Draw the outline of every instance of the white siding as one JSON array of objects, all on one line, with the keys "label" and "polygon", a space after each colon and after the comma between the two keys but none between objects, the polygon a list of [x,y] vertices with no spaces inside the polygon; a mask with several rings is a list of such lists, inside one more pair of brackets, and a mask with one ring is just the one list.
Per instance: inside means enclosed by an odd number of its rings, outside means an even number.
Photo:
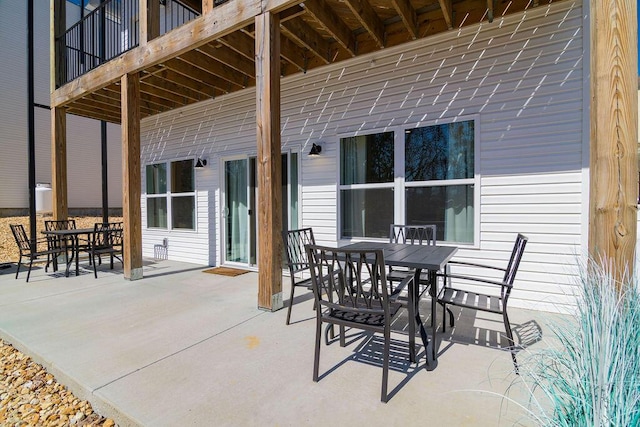
[{"label": "white siding", "polygon": [[[28,171],[27,24],[27,1],[0,1],[0,90],[1,95],[0,104],[0,147],[2,151],[0,165],[0,208],[29,208]],[[67,115],[67,128],[68,204],[70,208],[97,208],[102,207],[100,121]],[[48,106],[50,102],[49,33],[49,0],[34,0],[34,98],[36,103]],[[35,107],[36,182],[51,183],[51,120],[49,110]],[[119,125],[108,124],[108,145],[109,207],[122,207],[121,137]],[[69,25],[79,18],[79,8],[71,3],[67,3]]]},{"label": "white siding", "polygon": [[[565,294],[573,287],[575,259],[581,254],[582,204],[584,200],[582,176],[584,150],[583,123],[583,11],[579,4],[563,1],[483,24],[452,31],[282,80],[282,148],[301,149],[302,225],[313,227],[317,242],[328,244],[344,243],[337,241],[337,149],[340,136],[388,129],[396,131],[458,117],[478,117],[480,154],[475,163],[481,176],[480,197],[480,240],[477,247],[460,249],[457,258],[506,265],[517,232],[522,232],[530,238],[513,293],[514,305],[556,310],[572,300]],[[197,172],[199,230],[187,236],[144,229],[143,254],[152,255],[153,244],[170,234],[169,257],[199,262],[220,263],[220,156],[255,153],[255,105],[253,88],[142,121],[143,162],[204,155],[210,162],[205,170]],[[322,143],[322,155],[316,158],[305,156],[313,143]],[[213,202],[207,208],[205,196]]]}]

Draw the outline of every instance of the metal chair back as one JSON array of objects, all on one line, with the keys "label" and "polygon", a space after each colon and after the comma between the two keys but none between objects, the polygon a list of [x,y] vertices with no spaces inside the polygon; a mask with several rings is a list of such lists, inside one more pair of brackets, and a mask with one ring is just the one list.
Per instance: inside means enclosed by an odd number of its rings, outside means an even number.
[{"label": "metal chair back", "polygon": [[389,239],[390,243],[394,243],[428,245],[436,245],[436,225],[409,225],[391,224],[390,226]]},{"label": "metal chair back", "polygon": [[311,280],[309,272],[310,267],[305,247],[307,245],[314,245],[315,241],[312,228],[304,228],[302,229],[284,231],[282,235],[284,246],[285,257],[290,274],[291,286],[289,305],[287,314],[286,323],[288,325],[290,321],[294,295],[296,287],[301,287],[311,288]]},{"label": "metal chair back", "polygon": [[45,231],[66,230],[71,230],[76,229],[76,223],[74,219],[69,219],[65,220],[45,220],[44,223],[45,227]]},{"label": "metal chair back", "polygon": [[15,240],[20,252],[20,256],[30,256],[32,251],[31,243],[27,234],[22,224],[11,224],[10,227]]}]

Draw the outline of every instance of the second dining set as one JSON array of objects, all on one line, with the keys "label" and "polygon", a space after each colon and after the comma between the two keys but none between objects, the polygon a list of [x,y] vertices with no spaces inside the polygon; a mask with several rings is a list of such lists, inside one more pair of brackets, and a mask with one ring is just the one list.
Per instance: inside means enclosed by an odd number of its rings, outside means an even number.
[{"label": "second dining set", "polygon": [[[101,264],[103,254],[110,258],[110,268],[113,269],[114,258],[118,258],[122,263],[123,222],[95,223],[93,228],[76,228],[75,220],[70,220],[45,220],[45,228],[43,232],[48,238],[48,247],[57,248],[65,251],[67,258],[66,276],[68,276],[71,263],[75,260],[75,273],[79,275],[79,256],[81,252],[87,252],[89,264],[93,266],[94,275],[97,279],[97,265]],[[51,261],[57,263],[55,258]]]},{"label": "second dining set", "polygon": [[45,272],[50,266],[57,272],[60,262],[66,263],[65,276],[69,276],[71,266],[75,263],[75,274],[79,276],[79,262],[81,253],[87,253],[89,265],[93,266],[94,275],[97,279],[97,266],[101,264],[103,256],[108,256],[110,261],[110,268],[114,269],[114,258],[122,262],[123,244],[123,222],[117,222],[95,223],[93,228],[77,228],[74,218],[65,220],[45,220],[43,233],[45,237],[32,242],[28,237],[22,225],[18,224],[10,225],[20,251],[20,257],[16,274],[17,279],[23,258],[29,259],[27,278],[28,282],[33,262],[46,259]]}]

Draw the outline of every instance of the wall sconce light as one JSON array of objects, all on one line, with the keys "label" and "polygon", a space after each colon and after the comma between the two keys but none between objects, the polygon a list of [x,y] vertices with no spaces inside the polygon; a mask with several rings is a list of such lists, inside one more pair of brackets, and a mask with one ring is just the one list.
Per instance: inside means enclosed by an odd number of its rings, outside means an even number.
[{"label": "wall sconce light", "polygon": [[319,156],[322,150],[322,147],[319,145],[314,143],[313,142],[312,147],[308,155],[311,156]]},{"label": "wall sconce light", "polygon": [[197,169],[200,169],[207,165],[207,161],[206,159],[198,158],[196,163],[194,167]]}]

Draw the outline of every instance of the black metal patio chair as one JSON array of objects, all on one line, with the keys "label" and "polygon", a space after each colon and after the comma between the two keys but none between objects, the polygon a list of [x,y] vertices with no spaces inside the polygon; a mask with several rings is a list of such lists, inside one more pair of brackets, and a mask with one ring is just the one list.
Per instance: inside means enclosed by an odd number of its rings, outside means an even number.
[{"label": "black metal patio chair", "polygon": [[282,234],[286,259],[289,271],[291,283],[291,287],[289,303],[286,322],[289,326],[294,297],[295,287],[303,287],[309,290],[313,288],[310,273],[310,267],[305,249],[305,245],[315,245],[314,235],[311,228],[304,228],[302,229],[284,231]]},{"label": "black metal patio chair", "polygon": [[[409,225],[391,224],[389,234],[389,243],[411,244],[436,246],[436,225]],[[395,282],[401,282],[408,275],[414,275],[413,270],[400,269],[389,267],[387,275],[387,280],[391,285]],[[428,281],[427,272],[421,279],[422,288],[420,294],[424,293],[426,285],[428,287]]]},{"label": "black metal patio chair", "polygon": [[[47,236],[48,249],[51,250],[59,249],[65,252],[65,253],[68,258],[68,249],[73,248],[73,244],[68,241],[70,237],[63,237],[52,235]],[[74,219],[68,219],[64,220],[44,220],[45,231],[67,230],[76,229],[76,223]],[[47,258],[47,268],[52,262],[54,271],[58,270],[57,261],[57,257],[53,257],[52,259]]]},{"label": "black metal patio chair", "polygon": [[[507,304],[528,238],[522,234],[518,234],[508,263],[506,268],[474,263],[453,261],[448,264],[452,270],[462,266],[494,270],[504,272],[502,280],[492,280],[481,277],[451,273],[451,269],[444,274],[439,275],[444,278],[444,285],[438,294],[437,300],[442,306],[452,305],[502,315],[510,350],[516,373],[518,373],[518,366],[516,358],[516,350],[512,331],[507,313]],[[446,313],[443,311],[443,333],[446,329]],[[479,287],[485,287],[488,292],[478,292]],[[450,313],[450,324],[454,324],[454,318]],[[451,282],[455,279],[455,284]]]},{"label": "black metal patio chair", "polygon": [[[323,322],[329,327],[335,325],[340,327],[340,345],[345,347],[345,327],[364,330],[382,334],[384,338],[382,387],[381,388],[381,402],[388,402],[388,378],[391,338],[391,324],[400,310],[401,305],[390,297],[387,285],[383,251],[379,249],[375,250],[350,250],[312,245],[307,245],[307,255],[311,268],[311,274],[316,305],[316,332],[313,377],[314,382],[319,382],[319,365]],[[408,276],[398,287],[407,286],[412,279]]]},{"label": "black metal patio chair", "polygon": [[[49,240],[45,237],[39,239],[35,239],[34,246],[28,237],[23,225],[19,224],[11,224],[10,226],[11,230],[19,249],[19,257],[16,274],[16,280],[18,277],[23,258],[29,259],[28,273],[27,274],[26,282],[29,281],[32,266],[35,261],[40,261],[42,256],[46,258],[45,272],[47,272],[50,258],[65,253],[65,249],[61,248],[49,248]],[[38,251],[38,245],[46,245],[47,249]]]},{"label": "black metal patio chair", "polygon": [[[123,222],[115,223],[95,223],[89,251],[91,260],[93,264],[95,278],[97,278],[97,265],[101,263],[101,255],[108,255],[110,258],[110,269],[114,269],[114,258],[116,258],[124,265],[122,257],[123,255]],[[98,263],[96,263],[96,256],[98,259]]]}]

